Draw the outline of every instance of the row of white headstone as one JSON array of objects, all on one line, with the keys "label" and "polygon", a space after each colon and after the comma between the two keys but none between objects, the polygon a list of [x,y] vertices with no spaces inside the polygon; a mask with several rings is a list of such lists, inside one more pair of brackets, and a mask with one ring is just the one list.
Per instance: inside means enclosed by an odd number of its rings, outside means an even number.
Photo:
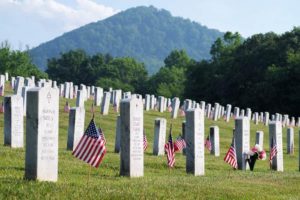
[{"label": "row of white headstone", "polygon": [[[23,147],[23,115],[19,113],[24,113],[23,109],[26,107],[26,145],[25,178],[51,181],[56,181],[58,172],[58,141],[59,89],[49,83],[49,81],[40,80],[37,87],[30,88],[25,92],[27,101],[24,107],[23,99],[19,92],[22,87],[22,77],[17,77],[14,87],[16,95],[8,96],[4,97],[5,112],[4,129],[5,143],[14,147]],[[141,95],[136,95],[128,93],[124,93],[123,100],[120,99],[121,108],[119,121],[120,142],[119,146],[121,167],[120,170],[120,175],[137,176],[143,176],[144,169],[143,138],[143,118],[144,107]],[[205,167],[204,152],[204,130],[205,102],[200,104],[194,103],[190,101],[185,101],[183,108],[186,112],[185,136],[187,147],[185,151],[186,155],[186,171],[195,175],[203,175]],[[246,169],[245,154],[250,148],[250,118],[246,117],[236,117],[235,121],[236,141],[238,164],[240,169]],[[279,171],[283,171],[282,136],[282,128],[281,121],[274,121],[269,123],[269,139],[275,137],[278,152],[273,163],[272,168]],[[69,126],[68,149],[73,149],[78,139],[77,135],[75,136],[71,126]],[[166,141],[162,139],[155,139],[153,152],[158,155],[163,151],[161,147]],[[213,118],[216,119],[223,115],[217,103],[215,105]],[[75,122],[70,114],[69,124],[74,125],[80,124],[84,127],[84,117]],[[178,98],[174,98],[172,102],[172,107],[178,110],[180,102]],[[27,87],[31,87],[30,82],[34,83],[34,77],[24,79],[28,80]],[[75,110],[80,110],[82,117],[84,112],[84,106],[78,106]],[[110,103],[110,92],[107,92],[103,101],[106,99]],[[166,121],[160,120],[159,124],[166,127]],[[82,128],[76,132],[83,134]],[[218,138],[214,134],[215,139],[217,142]],[[158,103],[164,106],[165,103]],[[157,98],[162,102],[161,98]],[[71,138],[73,133],[73,141]],[[78,128],[74,126],[73,129]]]},{"label": "row of white headstone", "polygon": [[[281,121],[283,126],[300,126],[300,117],[298,117],[297,124],[294,116],[290,119],[288,114],[283,115],[278,113],[272,115],[271,118],[269,112],[254,112],[253,115],[250,107],[245,110],[235,106],[232,114],[232,105],[228,104],[227,103],[226,108],[218,103],[213,106],[209,103],[202,101],[198,103],[189,99],[185,99],[182,106],[182,110],[185,111],[192,108],[200,108],[205,111],[205,116],[215,121],[223,117],[226,122],[229,122],[230,118],[244,117],[245,116],[254,121],[254,124],[263,123],[267,126],[270,120],[273,121]],[[76,98],[76,107],[83,107],[84,103],[87,99],[94,98],[94,106],[101,106],[101,114],[106,115],[108,114],[109,104],[112,104],[118,112],[121,99],[131,97],[131,92],[124,92],[122,95],[122,90],[112,90],[112,87],[105,93],[102,88],[93,86],[87,86],[81,83],[79,87],[71,82],[66,82],[59,85],[59,95],[68,99]],[[146,94],[143,102],[145,111],[157,109],[160,112],[165,112],[170,106],[172,109],[171,118],[177,118],[180,105],[180,99],[176,97],[172,99],[161,96],[157,97],[153,95]],[[26,90],[33,87],[50,87],[57,88],[57,84],[56,81],[41,79],[35,85],[35,77],[27,78],[19,76],[16,78],[11,76],[11,86],[14,90],[16,94],[22,95],[25,106],[26,102]],[[4,86],[5,80],[8,80],[8,72],[4,75],[0,75],[0,86]],[[26,109],[24,109],[24,116],[26,113]],[[141,95],[137,95],[141,98]]]}]

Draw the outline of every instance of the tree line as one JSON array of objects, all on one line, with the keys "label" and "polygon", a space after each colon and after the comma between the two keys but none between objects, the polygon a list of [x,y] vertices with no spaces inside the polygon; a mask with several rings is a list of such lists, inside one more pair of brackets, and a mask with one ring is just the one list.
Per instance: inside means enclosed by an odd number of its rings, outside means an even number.
[{"label": "tree line", "polygon": [[[184,50],[174,50],[164,59],[164,64],[157,73],[151,76],[148,74],[144,64],[132,58],[126,57],[121,58],[113,57],[108,54],[96,54],[91,56],[81,49],[73,50],[62,54],[57,58],[49,59],[46,74],[40,71],[30,63],[30,59],[20,52],[28,65],[3,64],[3,48],[0,49],[0,73],[7,69],[11,74],[18,73],[24,76],[33,72],[41,76],[46,76],[59,82],[72,81],[76,84],[96,85],[107,89],[111,87],[143,94],[147,93],[169,97],[177,96],[182,99],[187,98],[199,101],[216,102],[223,104],[231,103],[232,105],[244,108],[249,107],[257,111],[265,111],[285,113],[293,115],[299,115],[300,97],[299,93],[300,87],[300,28],[295,28],[290,31],[280,35],[275,33],[257,34],[245,39],[238,33],[227,32],[222,38],[218,38],[213,44],[210,51],[211,59],[197,61],[189,57]],[[19,70],[14,71],[12,66]],[[10,59],[16,59],[12,55]]]}]

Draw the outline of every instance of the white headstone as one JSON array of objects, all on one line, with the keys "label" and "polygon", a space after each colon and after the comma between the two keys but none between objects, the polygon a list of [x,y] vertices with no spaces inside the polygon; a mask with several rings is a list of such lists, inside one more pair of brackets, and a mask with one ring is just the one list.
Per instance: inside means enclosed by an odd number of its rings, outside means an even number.
[{"label": "white headstone", "polygon": [[64,85],[64,98],[69,98],[70,96],[70,83],[69,82],[65,82]]},{"label": "white headstone", "polygon": [[142,100],[135,98],[129,98],[127,99],[123,99],[121,102],[120,117],[121,115],[121,138],[120,169],[120,175],[132,177],[139,177],[144,175],[144,161],[143,138],[143,126],[144,122],[143,115],[143,107]]},{"label": "white headstone", "polygon": [[62,98],[64,95],[64,84],[60,84],[59,90],[59,94]]},{"label": "white headstone", "polygon": [[12,89],[15,89],[15,77],[11,77],[11,83],[10,84]]},{"label": "white headstone", "polygon": [[287,129],[287,154],[293,154],[294,152],[294,128],[290,127],[288,128]]},{"label": "white headstone", "polygon": [[256,137],[255,144],[259,145],[263,150],[263,140],[264,142],[263,138],[264,140],[264,135],[263,131],[257,131],[256,133]]},{"label": "white headstone", "polygon": [[226,109],[226,117],[225,121],[228,122],[229,122],[230,118],[231,110],[232,106],[229,104],[227,104]]},{"label": "white headstone", "polygon": [[236,148],[236,153],[237,157],[238,169],[243,170],[249,169],[248,168],[248,164],[246,161],[246,154],[250,149],[250,120],[246,117],[235,118],[235,135],[234,133]]},{"label": "white headstone", "polygon": [[23,115],[26,116],[26,111],[27,97],[27,91],[31,88],[26,86],[22,88],[22,92],[23,104]]},{"label": "white headstone", "polygon": [[219,131],[219,127],[217,126],[211,126],[210,129],[210,135],[211,147],[212,145],[211,151],[210,153],[215,156],[220,156],[220,152]]},{"label": "white headstone", "polygon": [[250,119],[251,119],[252,112],[250,108],[247,108],[246,111],[246,115],[244,115]]},{"label": "white headstone", "polygon": [[9,80],[9,76],[8,72],[5,72],[5,80],[8,81]]},{"label": "white headstone", "polygon": [[264,121],[264,123],[267,127],[269,123],[269,112],[265,112]]},{"label": "white headstone", "polygon": [[158,99],[158,111],[160,112],[164,112],[164,102],[165,98],[163,96],[159,96]]},{"label": "white headstone", "polygon": [[238,107],[234,107],[234,118],[238,118],[240,115],[240,109]]},{"label": "white headstone", "polygon": [[155,97],[156,96],[152,95],[150,97],[150,108],[153,110],[155,107]]},{"label": "white headstone", "polygon": [[259,121],[259,116],[257,112],[255,112],[254,115],[254,124],[257,125]]},{"label": "white headstone", "polygon": [[23,147],[24,142],[23,141],[23,137],[24,133],[23,128],[23,100],[21,96],[17,95],[14,95],[10,96],[5,96],[4,99],[4,111],[5,109],[4,116],[4,144],[7,145],[11,146],[13,148],[19,148]]},{"label": "white headstone", "polygon": [[74,91],[73,82],[70,82],[69,85],[69,98],[72,99],[74,98]]},{"label": "white headstone", "polygon": [[102,102],[103,94],[103,89],[99,87],[96,87],[95,89],[94,102],[95,106],[100,106]]},{"label": "white headstone", "polygon": [[196,108],[198,109],[193,109],[187,110],[186,115],[186,124],[185,128],[186,134],[185,136],[187,148],[186,146],[186,172],[194,174],[195,176],[204,175],[205,173],[205,169],[204,148],[204,114],[203,110]]},{"label": "white headstone", "polygon": [[71,108],[69,114],[69,121],[68,134],[67,149],[70,150],[74,150],[84,133],[85,117],[85,111],[84,107],[74,107],[76,108]]},{"label": "white headstone", "polygon": [[150,97],[152,97],[148,94],[146,94],[145,97],[145,110],[148,111],[150,110]]},{"label": "white headstone", "polygon": [[27,97],[26,136],[25,171],[25,179],[36,179],[42,181],[57,181],[58,175],[58,126],[59,104],[59,97],[57,89],[44,87],[45,88],[33,88],[27,91]]},{"label": "white headstone", "polygon": [[84,91],[80,90],[78,90],[77,94],[76,103],[76,107],[80,107],[84,108],[85,100],[85,96]]},{"label": "white headstone", "polygon": [[154,138],[153,151],[153,155],[164,155],[165,150],[164,149],[165,142],[166,138],[166,123],[167,123],[166,119],[162,118],[156,118],[154,124]]},{"label": "white headstone", "polygon": [[188,99],[185,99],[184,102],[184,111],[185,111],[192,108],[192,100]]},{"label": "white headstone", "polygon": [[219,103],[215,103],[214,107],[214,111],[213,120],[216,121],[217,121],[218,118],[219,106],[220,108]]},{"label": "white headstone", "polygon": [[21,96],[22,92],[22,88],[24,85],[24,77],[22,77],[18,76],[16,82],[15,93],[13,93]]},{"label": "white headstone", "polygon": [[204,112],[205,108],[205,101],[201,101],[200,103],[200,107]]},{"label": "white headstone", "polygon": [[91,94],[90,90],[91,92],[91,87],[89,86],[87,86],[87,99],[90,99],[90,92]]},{"label": "white headstone", "polygon": [[272,159],[272,163],[271,166],[273,170],[279,171],[283,171],[283,158],[282,139],[282,123],[279,121],[273,121],[269,123],[269,137],[270,151],[271,149],[271,145],[273,138],[274,138],[276,146],[277,146],[277,152],[276,156]]},{"label": "white headstone", "polygon": [[101,114],[103,115],[107,115],[109,111],[110,99],[110,97],[111,93],[109,92],[104,92],[103,101],[102,100],[101,110]]},{"label": "white headstone", "polygon": [[211,114],[211,104],[207,104],[206,111],[206,117],[209,118]]},{"label": "white headstone", "polygon": [[172,119],[176,119],[177,117],[180,104],[180,99],[178,97],[174,97],[176,98],[173,98],[172,103],[172,108],[171,117]]}]

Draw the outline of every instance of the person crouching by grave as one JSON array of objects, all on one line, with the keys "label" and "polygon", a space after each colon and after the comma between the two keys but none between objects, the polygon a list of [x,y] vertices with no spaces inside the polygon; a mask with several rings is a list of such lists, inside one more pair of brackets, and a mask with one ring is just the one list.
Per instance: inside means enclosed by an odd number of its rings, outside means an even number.
[{"label": "person crouching by grave", "polygon": [[69,113],[70,112],[70,108],[69,103],[67,100],[64,108],[64,112]]},{"label": "person crouching by grave", "polygon": [[249,164],[251,172],[252,171],[254,170],[254,166],[256,162],[257,158],[259,160],[265,160],[266,158],[266,154],[265,150],[262,149],[260,145],[256,145],[247,153],[245,154],[247,154],[246,159]]}]

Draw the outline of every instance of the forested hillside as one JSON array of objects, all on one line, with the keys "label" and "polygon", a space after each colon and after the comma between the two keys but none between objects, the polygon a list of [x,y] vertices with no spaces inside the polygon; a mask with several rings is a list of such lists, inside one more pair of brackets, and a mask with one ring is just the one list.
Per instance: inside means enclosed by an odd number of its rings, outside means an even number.
[{"label": "forested hillside", "polygon": [[152,7],[138,7],[129,9],[104,20],[89,24],[64,34],[29,51],[34,63],[42,69],[46,69],[47,59],[54,57],[59,57],[60,53],[64,53],[70,50],[83,49],[89,55],[100,53],[104,54],[108,53],[115,57],[130,57],[134,58],[140,62],[144,62],[147,69],[150,74],[156,73],[163,64],[163,60],[172,50],[179,49],[183,49],[193,58],[197,60],[210,58],[209,51],[212,44],[217,38],[224,34],[216,30],[210,29],[195,22],[178,17],[173,17],[168,11],[158,9]]}]

